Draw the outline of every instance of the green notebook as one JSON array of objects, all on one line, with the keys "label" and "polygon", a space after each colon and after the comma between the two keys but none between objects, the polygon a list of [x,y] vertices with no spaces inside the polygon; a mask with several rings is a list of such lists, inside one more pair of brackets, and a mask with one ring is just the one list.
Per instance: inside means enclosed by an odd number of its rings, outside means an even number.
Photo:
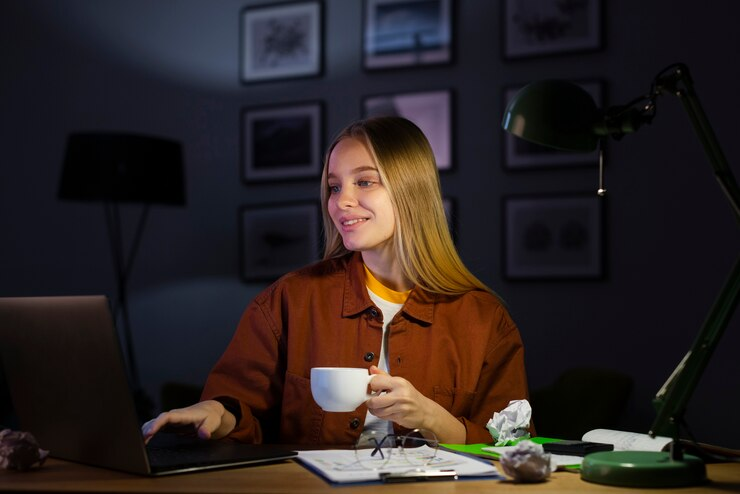
[{"label": "green notebook", "polygon": [[[455,452],[493,460],[498,460],[501,454],[485,451],[481,448],[494,446],[496,443],[478,443],[476,444],[440,444],[441,447]],[[542,444],[560,441],[560,439],[541,437],[533,437],[535,438],[523,439],[521,440],[529,440],[538,444]],[[558,467],[567,471],[576,472],[580,472],[580,464],[575,465],[561,465]]]},{"label": "green notebook", "polygon": [[[478,443],[474,444],[441,444],[442,447],[449,450],[457,452],[481,457],[491,459],[497,459],[501,456],[496,453],[484,451],[482,448],[487,447],[491,447],[495,445],[495,443]],[[560,439],[541,437],[532,437],[534,438],[522,439],[523,440],[530,440],[535,443],[542,444],[559,441]]]}]

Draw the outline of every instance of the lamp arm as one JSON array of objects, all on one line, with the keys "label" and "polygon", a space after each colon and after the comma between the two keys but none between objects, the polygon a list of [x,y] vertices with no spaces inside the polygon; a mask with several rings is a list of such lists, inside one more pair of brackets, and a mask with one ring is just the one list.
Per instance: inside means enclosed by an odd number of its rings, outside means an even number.
[{"label": "lamp arm", "polygon": [[663,71],[656,79],[656,86],[658,90],[671,92],[678,97],[687,113],[696,134],[703,146],[721,188],[725,194],[736,216],[740,221],[740,189],[713,130],[694,90],[692,79],[687,66],[683,64],[676,64]]},{"label": "lamp arm", "polygon": [[678,63],[670,66],[659,73],[656,77],[650,92],[631,101],[625,105],[612,107],[606,110],[593,127],[593,132],[600,137],[609,137],[619,140],[625,135],[636,132],[642,125],[651,123],[656,111],[655,99],[663,93],[672,93],[679,98],[703,147],[713,169],[716,178],[738,220],[740,220],[740,189],[695,91],[690,73],[686,65]]},{"label": "lamp arm", "polygon": [[[740,255],[717,297],[693,345],[678,366],[655,396],[653,402],[657,410],[657,416],[650,430],[650,435],[667,435],[677,440],[687,405],[696,386],[740,300]],[[678,96],[691,121],[695,132],[702,144],[721,188],[725,194],[737,218],[740,219],[740,190],[717,139],[695,92],[688,68],[682,64],[675,64],[659,74],[655,81],[655,93],[670,92]]]},{"label": "lamp arm", "polygon": [[657,415],[649,431],[650,436],[663,435],[678,439],[679,431],[687,405],[696,386],[738,304],[740,297],[740,257],[739,255],[729,276],[716,299],[694,343],[676,369],[655,396],[653,403],[657,410]]},{"label": "lamp arm", "polygon": [[652,93],[637,98],[624,105],[611,107],[606,110],[598,121],[594,124],[593,131],[598,137],[610,137],[616,140],[620,140],[625,135],[637,132],[640,127],[645,124],[650,124],[655,114],[655,104],[654,99],[656,95]]}]

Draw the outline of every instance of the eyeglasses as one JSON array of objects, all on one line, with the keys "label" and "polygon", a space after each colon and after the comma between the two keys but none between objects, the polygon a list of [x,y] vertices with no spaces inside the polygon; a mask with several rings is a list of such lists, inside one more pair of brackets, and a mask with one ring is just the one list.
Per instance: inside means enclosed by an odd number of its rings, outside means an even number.
[{"label": "eyeglasses", "polygon": [[404,435],[386,434],[375,431],[366,431],[360,438],[355,446],[355,453],[358,464],[365,469],[376,470],[389,466],[392,460],[392,465],[409,465],[416,468],[425,467],[434,461],[439,447],[439,441],[433,432],[420,429],[416,429]]}]

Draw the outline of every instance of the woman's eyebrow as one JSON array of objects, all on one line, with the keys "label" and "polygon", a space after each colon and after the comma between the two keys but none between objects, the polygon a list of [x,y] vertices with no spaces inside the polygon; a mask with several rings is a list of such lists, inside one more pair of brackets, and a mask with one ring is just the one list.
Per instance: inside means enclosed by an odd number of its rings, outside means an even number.
[{"label": "woman's eyebrow", "polygon": [[[372,166],[360,166],[350,170],[350,174],[354,174],[369,171],[377,172],[378,171],[376,167]],[[327,176],[329,178],[336,178],[337,176],[333,173],[329,172]]]}]

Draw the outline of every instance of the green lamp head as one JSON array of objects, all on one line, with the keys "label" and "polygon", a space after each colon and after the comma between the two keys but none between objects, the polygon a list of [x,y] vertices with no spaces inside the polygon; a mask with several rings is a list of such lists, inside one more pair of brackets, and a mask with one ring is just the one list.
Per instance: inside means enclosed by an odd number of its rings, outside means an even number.
[{"label": "green lamp head", "polygon": [[523,139],[542,145],[563,150],[588,152],[597,149],[599,137],[595,129],[600,119],[600,113],[591,95],[577,84],[561,80],[544,80],[531,83],[522,88],[509,103],[504,114],[502,126],[505,130]]}]

